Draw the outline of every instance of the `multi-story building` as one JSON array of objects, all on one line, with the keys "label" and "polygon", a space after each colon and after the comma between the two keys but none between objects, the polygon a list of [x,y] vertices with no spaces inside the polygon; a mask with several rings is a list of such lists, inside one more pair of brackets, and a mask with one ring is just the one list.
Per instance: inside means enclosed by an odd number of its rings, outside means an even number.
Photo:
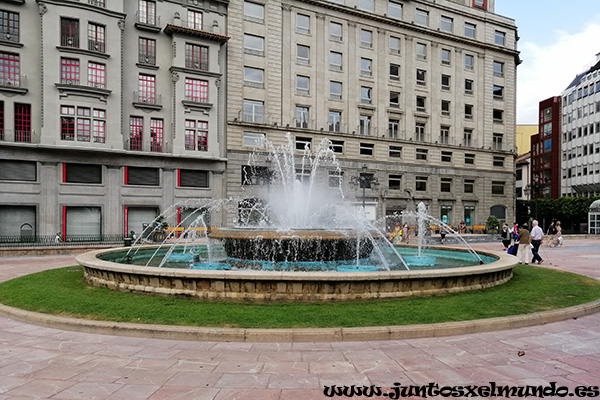
[{"label": "multi-story building", "polygon": [[[379,1],[369,0],[230,1],[229,8],[227,147],[228,151],[227,186],[229,196],[244,195],[243,183],[260,184],[266,180],[246,179],[249,152],[261,151],[265,138],[276,145],[284,143],[288,131],[298,151],[328,139],[340,162],[344,190],[349,198],[362,204],[362,190],[350,187],[351,178],[365,172],[378,178],[379,187],[366,189],[368,215],[379,217],[414,208],[418,202],[424,202],[433,216],[456,225],[463,219],[469,224],[483,224],[491,214],[510,221],[514,219],[515,100],[516,70],[519,59],[516,47],[517,35],[514,21],[494,13],[494,0]],[[268,168],[268,158],[259,159]]]},{"label": "multi-story building", "polygon": [[[18,235],[24,230],[40,235],[61,232],[67,236],[82,235],[121,234],[133,230],[138,232],[157,215],[182,199],[224,197],[225,141],[226,16],[227,2],[218,0],[192,1],[116,0],[13,0],[0,3],[0,235]],[[178,219],[190,214],[189,209],[181,208]]]},{"label": "multi-story building", "polygon": [[560,165],[561,135],[561,97],[552,97],[539,103],[539,133],[531,136],[531,157],[530,184],[524,189],[529,191],[528,197],[532,199],[541,198],[556,198],[560,197]]},{"label": "multi-story building", "polygon": [[588,197],[600,194],[600,52],[596,57],[596,62],[582,73],[578,74],[573,81],[562,94],[562,146],[561,150],[562,158],[562,178],[560,191],[562,196],[584,196]]}]

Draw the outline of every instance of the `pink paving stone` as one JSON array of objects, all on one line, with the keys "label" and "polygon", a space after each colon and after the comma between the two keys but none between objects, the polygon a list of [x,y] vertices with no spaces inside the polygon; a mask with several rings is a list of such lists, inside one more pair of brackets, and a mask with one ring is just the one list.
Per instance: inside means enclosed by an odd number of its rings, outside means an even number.
[{"label": "pink paving stone", "polygon": [[295,374],[272,374],[269,381],[268,388],[273,389],[317,389],[321,388],[319,380],[317,376],[309,374],[301,374],[297,373]]},{"label": "pink paving stone", "polygon": [[339,374],[329,373],[319,374],[319,380],[321,387],[330,386],[330,387],[334,385],[338,386],[365,385],[371,385],[366,375],[357,373]]},{"label": "pink paving stone", "polygon": [[89,399],[105,399],[113,393],[120,389],[123,385],[116,384],[104,383],[100,384],[96,383],[78,383],[70,387],[53,396],[58,399],[72,400]]},{"label": "pink paving stone", "polygon": [[286,374],[292,374],[296,373],[300,374],[304,374],[309,372],[309,363],[307,362],[276,361],[276,362],[268,361],[270,362],[265,362],[262,371],[264,373],[270,373],[275,374],[279,373]]},{"label": "pink paving stone", "polygon": [[258,353],[258,361],[265,361],[263,362],[272,361],[302,361],[302,352],[298,351],[263,351]]},{"label": "pink paving stone", "polygon": [[267,388],[272,374],[261,374],[251,373],[247,374],[233,373],[224,373],[213,386],[223,388]]},{"label": "pink paving stone", "polygon": [[199,362],[187,360],[182,360],[180,359],[168,369],[173,369],[177,371],[189,371],[206,372],[210,372],[214,370],[218,364],[217,362],[209,363]]},{"label": "pink paving stone", "polygon": [[351,362],[341,361],[335,361],[331,362],[309,362],[309,372],[313,374],[332,373],[340,374],[345,373],[355,373],[356,371],[355,367]]},{"label": "pink paving stone", "polygon": [[139,370],[130,370],[127,374],[115,381],[116,383],[127,384],[135,384],[158,385],[163,385],[176,374],[174,371],[161,371]]},{"label": "pink paving stone", "polygon": [[221,378],[223,374],[219,373],[215,373],[207,372],[204,373],[200,372],[178,372],[169,379],[169,380],[165,382],[165,386],[195,387],[213,387]]},{"label": "pink paving stone", "polygon": [[47,380],[38,379],[40,380],[31,380],[23,385],[9,390],[4,393],[4,395],[15,396],[28,396],[34,398],[36,397],[41,398],[49,398],[74,385],[74,382],[67,381]]},{"label": "pink paving stone", "polygon": [[311,400],[326,399],[329,397],[325,397],[322,390],[293,389],[282,389],[280,395],[279,400]]},{"label": "pink paving stone", "polygon": [[157,385],[123,385],[121,388],[114,392],[105,399],[108,400],[144,400],[149,398],[153,394],[157,392],[161,387]]},{"label": "pink paving stone", "polygon": [[219,392],[219,389],[209,388],[192,388],[170,387],[162,387],[147,398],[149,400],[214,400]]},{"label": "pink paving stone", "polygon": [[313,361],[317,362],[324,361],[346,361],[346,358],[343,352],[339,351],[303,351],[302,354],[302,361]]},{"label": "pink paving stone", "polygon": [[360,360],[353,362],[357,372],[365,374],[366,373],[388,372],[401,371],[404,369],[396,361],[388,359],[384,359],[382,360]]},{"label": "pink paving stone", "polygon": [[279,400],[280,398],[281,390],[277,389],[254,390],[252,389],[222,389],[216,396],[213,400]]},{"label": "pink paving stone", "polygon": [[254,362],[241,362],[225,361],[219,363],[213,372],[222,372],[247,373],[258,373],[262,370],[264,363]]}]

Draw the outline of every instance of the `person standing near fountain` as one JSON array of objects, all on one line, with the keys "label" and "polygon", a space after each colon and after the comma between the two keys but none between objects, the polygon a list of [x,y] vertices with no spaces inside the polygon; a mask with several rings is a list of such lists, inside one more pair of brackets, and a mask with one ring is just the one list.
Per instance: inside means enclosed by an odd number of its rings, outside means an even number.
[{"label": "person standing near fountain", "polygon": [[511,243],[511,234],[510,229],[506,221],[503,225],[502,232],[502,242],[504,246],[504,251],[507,251]]},{"label": "person standing near fountain", "polygon": [[539,254],[539,250],[542,240],[544,236],[543,230],[539,227],[537,219],[532,222],[533,227],[531,231],[532,254],[533,254],[532,263],[538,262],[538,266],[543,263],[543,260]]},{"label": "person standing near fountain", "polygon": [[520,263],[528,265],[531,251],[530,248],[531,238],[527,223],[524,223],[518,235],[518,242],[519,240],[517,254]]},{"label": "person standing near fountain", "polygon": [[410,228],[408,224],[409,223],[404,223],[402,229],[402,239],[403,243],[408,244],[409,244]]}]

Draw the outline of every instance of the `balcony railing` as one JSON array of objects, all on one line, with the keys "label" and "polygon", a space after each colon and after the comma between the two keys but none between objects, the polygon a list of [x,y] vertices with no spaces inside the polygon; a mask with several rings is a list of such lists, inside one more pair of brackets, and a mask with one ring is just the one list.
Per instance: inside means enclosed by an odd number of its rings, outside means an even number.
[{"label": "balcony railing", "polygon": [[126,143],[126,148],[127,150],[138,151],[143,151],[143,142],[142,137],[131,137]]},{"label": "balcony railing", "polygon": [[30,130],[15,130],[14,133],[14,141],[17,142],[27,143],[31,143],[31,139],[32,133]]},{"label": "balcony railing", "polygon": [[0,40],[3,40],[12,42],[16,42],[18,43],[20,39],[19,36],[19,29],[11,28],[7,29],[9,30],[4,31],[0,31]]},{"label": "balcony railing", "polygon": [[163,143],[161,142],[152,141],[151,144],[151,149],[150,147],[151,152],[157,152],[162,153],[163,151]]},{"label": "balcony railing", "polygon": [[104,245],[123,245],[124,239],[122,234],[100,235],[71,235],[67,234],[64,241],[56,242],[56,235],[37,235],[24,235],[0,236],[0,247],[4,248],[9,247],[52,247],[69,246]]},{"label": "balcony railing", "polygon": [[134,102],[139,103],[153,105],[161,105],[162,103],[161,98],[162,98],[161,94],[149,93],[141,93],[137,91],[134,91],[133,94]]},{"label": "balcony railing", "polygon": [[9,87],[19,88],[23,88],[27,86],[26,84],[27,76],[23,75],[3,75],[5,76],[0,76],[0,86]]},{"label": "balcony railing", "polygon": [[208,99],[206,98],[201,97],[197,96],[185,96],[185,100],[190,102],[199,103],[208,103]]},{"label": "balcony railing", "polygon": [[31,143],[32,134],[35,132],[30,131],[18,130],[14,131],[10,129],[0,129],[0,141],[9,142],[14,142]]},{"label": "balcony railing", "polygon": [[103,53],[105,53],[105,43],[101,41],[91,40],[93,39],[88,39],[88,50]]},{"label": "balcony railing", "polygon": [[70,85],[80,85],[80,80],[78,79],[69,79],[61,78],[61,84]]},{"label": "balcony railing", "polygon": [[139,57],[138,60],[140,64],[152,65],[156,65],[156,54],[139,53]]},{"label": "balcony railing", "polygon": [[88,0],[88,4],[95,6],[104,8],[106,7],[105,0]]},{"label": "balcony railing", "polygon": [[185,63],[185,67],[187,68],[205,71],[208,71],[208,60],[203,60],[199,61],[186,58]]},{"label": "balcony railing", "polygon": [[160,26],[160,16],[156,16],[151,14],[141,14],[138,12],[136,12],[136,22],[140,24],[156,27]]},{"label": "balcony railing", "polygon": [[66,47],[70,47],[79,48],[79,37],[77,36],[72,36],[64,35],[62,36],[61,37],[61,46]]}]

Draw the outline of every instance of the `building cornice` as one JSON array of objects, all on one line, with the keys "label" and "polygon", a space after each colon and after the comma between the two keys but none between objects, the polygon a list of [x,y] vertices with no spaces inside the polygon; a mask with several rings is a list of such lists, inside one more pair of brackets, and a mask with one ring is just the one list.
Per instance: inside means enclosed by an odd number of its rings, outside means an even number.
[{"label": "building cornice", "polygon": [[119,12],[96,6],[89,4],[71,0],[35,0],[39,4],[49,4],[61,6],[77,8],[86,10],[105,15],[114,18],[125,19],[127,15],[126,13]]}]

